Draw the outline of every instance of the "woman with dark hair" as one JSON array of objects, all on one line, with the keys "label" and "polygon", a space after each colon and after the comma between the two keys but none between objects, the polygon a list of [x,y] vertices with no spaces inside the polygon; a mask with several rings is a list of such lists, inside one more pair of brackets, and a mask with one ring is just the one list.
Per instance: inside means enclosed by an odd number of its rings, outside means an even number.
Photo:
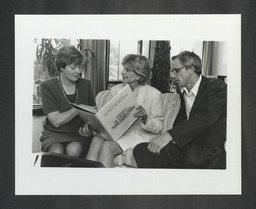
[{"label": "woman with dark hair", "polygon": [[156,89],[146,84],[150,77],[150,71],[149,62],[147,58],[143,56],[130,54],[125,57],[122,62],[123,68],[121,73],[123,78],[123,83],[115,86],[110,90],[113,97],[127,84],[129,84],[138,103],[139,104],[136,108],[136,112],[134,116],[139,118],[125,133],[124,135],[120,137],[117,141],[108,140],[103,137],[98,135],[93,138],[91,145],[86,158],[90,160],[100,161],[107,167],[114,167],[114,158],[118,155],[130,149],[132,149],[138,144],[142,142],[147,142],[161,132],[163,125],[163,115],[161,105],[161,93]]},{"label": "woman with dark hair", "polygon": [[[60,76],[43,81],[40,87],[43,109],[46,119],[43,128],[42,135],[40,139],[41,143],[41,150],[44,152],[51,152],[69,155],[75,157],[81,157],[85,156],[90,144],[91,140],[89,136],[88,126],[81,120],[76,109],[71,106],[70,103],[82,104],[95,106],[95,100],[90,81],[80,77],[81,74],[84,69],[86,58],[82,53],[73,46],[65,46],[60,48],[55,57],[55,63],[60,73]],[[89,137],[86,140],[85,136]]]}]

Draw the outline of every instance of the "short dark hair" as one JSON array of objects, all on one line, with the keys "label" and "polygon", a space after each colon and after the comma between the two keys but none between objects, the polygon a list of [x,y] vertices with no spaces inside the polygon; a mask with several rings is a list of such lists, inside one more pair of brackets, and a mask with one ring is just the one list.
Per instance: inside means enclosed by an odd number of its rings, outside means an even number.
[{"label": "short dark hair", "polygon": [[172,60],[177,59],[179,59],[180,63],[185,66],[185,65],[188,66],[193,66],[195,69],[195,74],[196,72],[199,76],[201,74],[202,70],[202,66],[200,57],[193,52],[188,51],[185,51],[181,52],[181,53],[177,55],[172,57]]},{"label": "short dark hair", "polygon": [[141,79],[139,80],[139,84],[142,85],[146,84],[150,77],[150,66],[149,61],[145,56],[134,54],[128,54],[123,58],[122,65],[126,65],[130,66],[130,70],[132,70],[136,73],[141,76]]},{"label": "short dark hair", "polygon": [[66,67],[66,65],[74,64],[79,65],[84,65],[86,61],[86,59],[84,55],[77,49],[76,48],[75,46],[71,45],[66,45],[68,46],[64,46],[59,49],[55,57],[55,63],[58,70],[59,70]]}]

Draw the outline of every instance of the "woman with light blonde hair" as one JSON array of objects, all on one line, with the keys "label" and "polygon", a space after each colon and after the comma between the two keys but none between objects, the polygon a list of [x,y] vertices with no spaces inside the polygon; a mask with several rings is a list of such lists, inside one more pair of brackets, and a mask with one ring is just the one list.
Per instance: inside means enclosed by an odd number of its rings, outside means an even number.
[{"label": "woman with light blonde hair", "polygon": [[103,137],[98,135],[94,137],[91,144],[86,158],[90,160],[99,161],[103,163],[107,167],[114,167],[114,158],[117,156],[130,149],[132,149],[138,144],[142,142],[149,142],[149,140],[161,132],[163,125],[163,114],[161,106],[161,99],[160,101],[161,94],[158,90],[151,86],[147,85],[147,83],[150,77],[150,69],[149,60],[144,56],[132,54],[128,54],[122,61],[123,69],[121,73],[123,78],[122,83],[115,86],[110,90],[113,97],[128,83],[132,90],[135,97],[139,105],[136,108],[136,112],[133,116],[140,118],[116,141],[108,140]]}]

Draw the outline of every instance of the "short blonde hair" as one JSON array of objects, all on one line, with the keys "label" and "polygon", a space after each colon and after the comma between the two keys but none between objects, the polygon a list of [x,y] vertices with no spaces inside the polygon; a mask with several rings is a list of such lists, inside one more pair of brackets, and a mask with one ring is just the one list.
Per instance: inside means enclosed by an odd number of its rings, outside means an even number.
[{"label": "short blonde hair", "polygon": [[150,65],[149,61],[145,56],[134,54],[128,54],[123,58],[122,65],[128,65],[130,70],[132,70],[137,74],[141,76],[141,80],[140,78],[139,83],[141,85],[145,85],[148,81],[150,77]]}]

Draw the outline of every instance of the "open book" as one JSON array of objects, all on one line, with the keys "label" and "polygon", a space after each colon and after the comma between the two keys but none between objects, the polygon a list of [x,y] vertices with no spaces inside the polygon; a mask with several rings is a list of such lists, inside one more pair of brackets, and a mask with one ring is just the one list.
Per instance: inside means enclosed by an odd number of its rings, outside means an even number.
[{"label": "open book", "polygon": [[108,102],[97,112],[96,108],[88,105],[84,105],[70,104],[74,107],[79,111],[79,115],[81,119],[94,129],[98,133],[107,134],[111,139],[115,141],[119,139],[124,133],[138,118],[134,118],[135,108],[138,104],[136,99],[132,93],[131,87],[127,84],[123,89]]}]

